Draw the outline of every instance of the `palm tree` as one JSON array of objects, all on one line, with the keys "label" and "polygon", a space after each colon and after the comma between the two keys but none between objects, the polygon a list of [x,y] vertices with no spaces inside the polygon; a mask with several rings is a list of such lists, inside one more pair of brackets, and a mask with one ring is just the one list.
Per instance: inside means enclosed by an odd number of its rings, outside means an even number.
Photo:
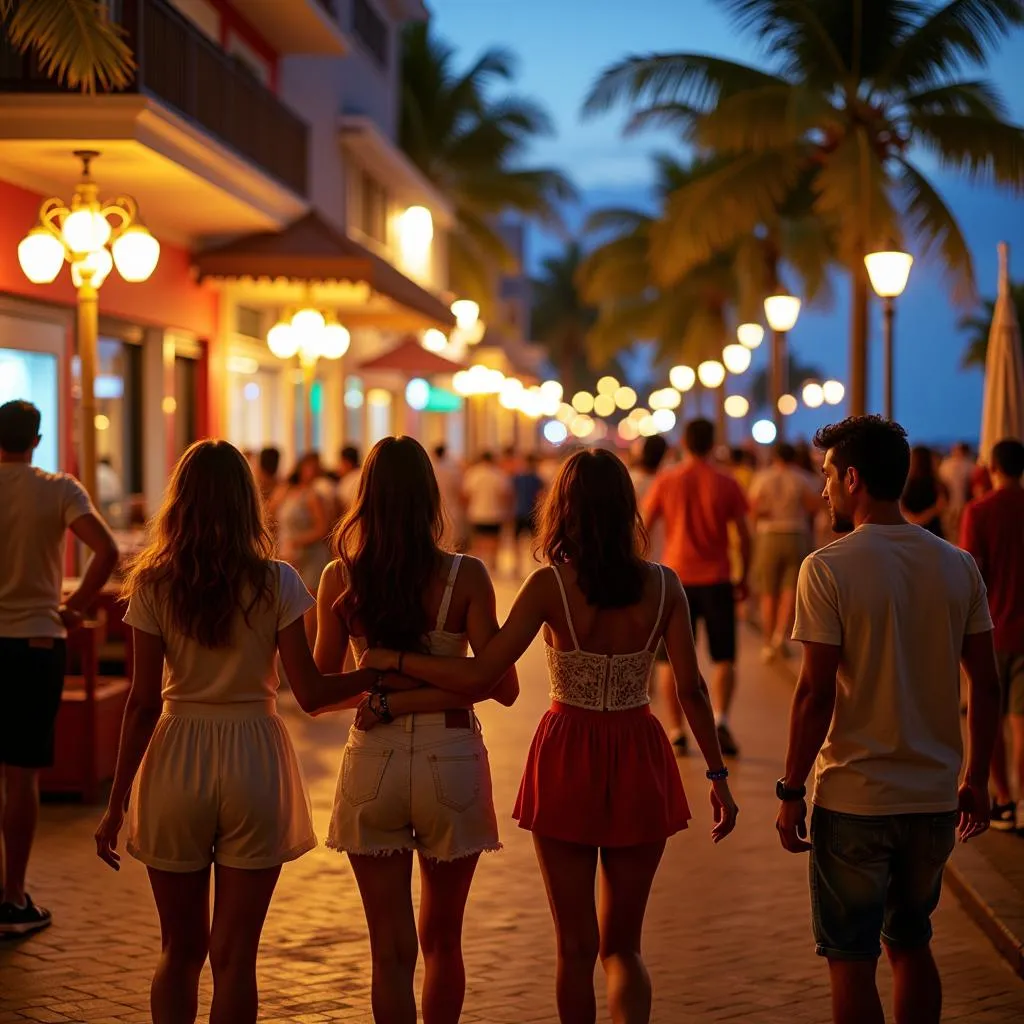
[{"label": "palm tree", "polygon": [[123,88],[130,84],[135,65],[122,28],[109,19],[106,5],[98,0],[0,0],[0,38],[5,38],[20,54],[35,53],[44,73],[71,88],[90,93]]},{"label": "palm tree", "polygon": [[[964,369],[981,368],[984,372],[992,321],[996,304],[994,299],[984,299],[978,312],[963,316],[958,322],[958,328],[968,334],[968,343],[962,359],[961,365]],[[1024,326],[1024,282],[1019,282],[1011,285],[1011,294],[1016,310],[1018,322]]]},{"label": "palm tree", "polygon": [[854,413],[865,410],[869,287],[862,256],[874,246],[909,235],[923,251],[938,250],[959,299],[974,295],[973,262],[961,229],[942,196],[911,158],[915,145],[973,181],[1024,190],[1024,131],[1007,120],[1005,102],[990,81],[962,76],[965,69],[982,66],[991,48],[1024,18],[1022,0],[947,0],[941,5],[908,0],[718,0],[740,27],[756,34],[770,56],[771,70],[764,71],[733,61],[692,53],[634,56],[606,70],[591,91],[585,110],[594,114],[625,98],[636,108],[639,125],[661,122],[680,126],[687,140],[724,158],[719,170],[673,196],[660,235],[652,244],[663,274],[678,274],[773,221],[804,183],[813,195],[813,216],[835,235],[839,257],[852,277],[851,404]]},{"label": "palm tree", "polygon": [[550,223],[558,223],[558,204],[575,196],[571,185],[563,174],[555,169],[523,167],[521,161],[531,140],[552,131],[546,112],[536,103],[511,94],[493,100],[488,94],[493,82],[508,82],[514,75],[514,59],[506,49],[488,49],[466,70],[456,71],[454,49],[438,38],[426,22],[409,25],[404,34],[399,140],[404,151],[455,208],[456,225],[449,240],[450,287],[460,295],[475,299],[486,310],[493,297],[498,271],[514,269],[514,259],[496,228],[497,217],[509,210]]},{"label": "palm tree", "polygon": [[584,301],[575,283],[583,257],[579,241],[571,241],[561,253],[546,258],[542,265],[542,274],[532,281],[532,313],[531,338],[545,347],[550,361],[557,368],[560,379],[567,393],[589,384],[590,364],[588,359],[587,336],[596,318],[596,310]]}]

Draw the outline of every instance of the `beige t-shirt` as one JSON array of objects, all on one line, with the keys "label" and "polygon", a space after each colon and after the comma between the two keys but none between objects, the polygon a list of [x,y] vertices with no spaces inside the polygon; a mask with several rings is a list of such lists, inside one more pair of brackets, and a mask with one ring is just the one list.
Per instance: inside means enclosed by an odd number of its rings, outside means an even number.
[{"label": "beige t-shirt", "polygon": [[956,808],[962,745],[959,709],[959,665],[964,636],[993,629],[984,582],[972,557],[916,525],[865,525],[806,558],[800,571],[793,639],[841,646],[834,718],[815,766],[814,803],[834,812],[865,815],[945,812]]},{"label": "beige t-shirt", "polygon": [[508,475],[495,465],[482,462],[467,468],[463,481],[463,490],[467,499],[467,516],[470,524],[493,525],[504,523],[509,516],[512,496],[511,485]]},{"label": "beige t-shirt", "polygon": [[261,602],[249,612],[247,624],[240,609],[237,613],[230,644],[221,648],[207,648],[173,629],[166,604],[149,587],[143,588],[131,597],[124,622],[136,629],[162,637],[165,645],[165,667],[162,688],[162,699],[209,703],[227,703],[268,700],[276,697],[279,684],[276,669],[277,634],[301,616],[315,603],[296,571],[286,563],[274,561],[270,564],[275,572],[274,600]]},{"label": "beige t-shirt", "polygon": [[757,515],[757,531],[764,533],[808,533],[810,518],[806,505],[808,497],[817,497],[821,490],[821,482],[797,466],[787,465],[774,465],[757,473],[752,480],[748,496],[752,508]]},{"label": "beige t-shirt", "polygon": [[95,511],[85,490],[77,480],[67,474],[51,474],[25,463],[0,463],[0,636],[18,638],[50,637],[62,638],[67,635],[58,612],[60,604],[66,529],[77,519]]}]

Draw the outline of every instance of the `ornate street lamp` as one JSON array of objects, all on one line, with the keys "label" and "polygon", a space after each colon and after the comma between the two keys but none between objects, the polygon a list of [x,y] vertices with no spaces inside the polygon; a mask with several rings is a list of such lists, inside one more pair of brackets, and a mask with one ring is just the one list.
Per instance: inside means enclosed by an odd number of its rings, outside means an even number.
[{"label": "ornate street lamp", "polygon": [[884,416],[890,420],[894,413],[894,386],[893,359],[895,299],[903,293],[907,284],[913,260],[910,254],[897,250],[893,244],[888,250],[871,253],[865,256],[865,264],[873,288],[883,301],[883,318]]},{"label": "ornate street lamp", "polygon": [[96,409],[94,383],[96,375],[98,339],[98,290],[114,266],[127,282],[144,282],[153,274],[159,258],[160,244],[141,222],[136,201],[127,195],[101,202],[97,185],[90,176],[90,164],[100,153],[81,149],[73,154],[82,161],[82,177],[68,206],[59,198],[47,198],[40,207],[38,223],[18,245],[18,259],[25,276],[35,284],[53,283],[66,260],[70,265],[72,281],[77,290],[77,346],[80,363],[81,460],[78,472],[87,491],[96,501]]},{"label": "ornate street lamp", "polygon": [[764,307],[768,324],[773,333],[771,357],[771,370],[773,422],[776,428],[777,436],[781,437],[783,432],[783,419],[778,404],[786,385],[785,379],[786,355],[786,334],[794,327],[800,313],[801,303],[799,298],[789,294],[780,288],[773,294],[765,298]]}]

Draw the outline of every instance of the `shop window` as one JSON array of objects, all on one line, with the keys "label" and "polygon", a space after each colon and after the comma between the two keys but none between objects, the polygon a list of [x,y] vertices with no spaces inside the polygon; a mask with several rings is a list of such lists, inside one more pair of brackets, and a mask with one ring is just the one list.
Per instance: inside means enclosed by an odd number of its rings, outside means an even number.
[{"label": "shop window", "polygon": [[143,488],[142,387],[142,347],[111,338],[99,338],[98,361],[94,390],[97,411],[95,420],[97,461],[106,468],[98,470],[98,485],[100,502],[113,525],[124,525],[127,512],[127,498],[131,495],[141,493]]},{"label": "shop window", "polygon": [[279,371],[263,368],[257,364],[251,368],[238,361],[235,368],[229,363],[228,375],[229,385],[229,440],[242,451],[255,452],[266,446],[278,445],[281,439],[278,434],[278,393]]},{"label": "shop window", "polygon": [[389,195],[386,189],[370,174],[364,170],[359,170],[359,208],[360,218],[358,226],[363,235],[383,245],[388,245],[387,218],[389,203]]},{"label": "shop window", "polygon": [[240,305],[236,305],[235,310],[235,330],[237,334],[256,339],[263,339],[263,314],[261,310]]},{"label": "shop window", "polygon": [[377,12],[370,0],[353,0],[352,13],[352,29],[354,34],[366,48],[381,68],[387,68],[389,61],[389,37],[387,21]]},{"label": "shop window", "polygon": [[175,455],[180,456],[188,446],[198,439],[197,373],[198,365],[195,359],[177,356],[174,364],[175,383],[174,387],[175,401],[174,431],[175,435]]},{"label": "shop window", "polygon": [[41,416],[41,441],[33,456],[33,463],[47,472],[57,472],[59,468],[59,443],[61,426],[59,416],[60,405],[58,359],[55,354],[4,348],[0,348],[0,405],[13,400],[29,401],[39,409]]}]

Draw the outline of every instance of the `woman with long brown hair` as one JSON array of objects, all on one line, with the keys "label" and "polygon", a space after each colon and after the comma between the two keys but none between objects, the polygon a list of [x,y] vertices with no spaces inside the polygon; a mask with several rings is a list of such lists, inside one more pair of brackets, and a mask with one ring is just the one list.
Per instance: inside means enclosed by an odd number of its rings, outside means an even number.
[{"label": "woman with long brown hair", "polygon": [[[257,1016],[256,958],[263,923],[282,865],[316,846],[305,787],[285,726],[276,713],[276,656],[279,651],[297,700],[309,714],[326,710],[365,690],[379,674],[363,671],[325,678],[316,670],[305,635],[303,615],[315,603],[292,567],[271,558],[272,543],[251,469],[240,452],[224,440],[193,443],[177,463],[147,546],[133,565],[123,587],[133,636],[134,670],[108,808],[96,834],[97,854],[116,871],[120,866],[116,846],[131,791],[127,851],[146,865],[161,923],[162,951],[152,984],[151,1007],[153,1024],[188,1024],[196,1019],[200,971],[209,955],[215,985],[210,1024],[252,1024]],[[215,882],[212,925],[210,919],[211,863]]]},{"label": "woman with long brown hair", "polygon": [[[349,855],[364,905],[372,953],[372,1005],[375,1020],[389,1024],[416,1024],[413,979],[419,944],[423,951],[426,971],[421,1003],[424,1024],[454,1024],[459,1020],[466,987],[461,942],[464,910],[480,852],[499,848],[487,754],[473,704],[490,696],[509,706],[519,693],[515,670],[509,666],[473,697],[447,691],[443,673],[435,677],[436,686],[402,691],[375,687],[362,701],[344,753],[327,845]],[[358,658],[369,646],[385,645],[464,660],[469,646],[478,654],[498,631],[494,590],[482,562],[443,550],[444,517],[436,478],[426,451],[411,437],[388,437],[376,444],[366,461],[356,502],[336,531],[333,544],[337,558],[324,572],[317,598],[316,662],[323,670],[340,668],[349,646]],[[418,933],[412,906],[411,873],[414,852],[418,855],[422,888]]]},{"label": "woman with long brown hair", "polygon": [[[521,827],[532,831],[558,937],[557,1005],[563,1024],[592,1024],[597,1015],[592,971],[599,956],[605,969],[611,1018],[619,1024],[640,1024],[650,1019],[651,985],[640,954],[642,925],[651,886],[668,837],[685,827],[690,816],[668,738],[650,710],[649,683],[657,642],[663,638],[677,683],[678,697],[709,768],[716,843],[733,831],[737,810],[728,786],[707,689],[698,669],[687,603],[680,583],[671,571],[643,560],[646,538],[629,475],[618,458],[605,450],[588,450],[572,455],[560,470],[543,509],[539,543],[549,565],[533,573],[520,592],[505,625],[478,658],[462,661],[391,650],[370,650],[360,665],[385,671],[400,664],[404,673],[470,696],[484,691],[522,655],[540,630],[544,630],[553,704],[537,728],[514,813]],[[595,876],[600,863],[600,917],[595,902]]]}]

